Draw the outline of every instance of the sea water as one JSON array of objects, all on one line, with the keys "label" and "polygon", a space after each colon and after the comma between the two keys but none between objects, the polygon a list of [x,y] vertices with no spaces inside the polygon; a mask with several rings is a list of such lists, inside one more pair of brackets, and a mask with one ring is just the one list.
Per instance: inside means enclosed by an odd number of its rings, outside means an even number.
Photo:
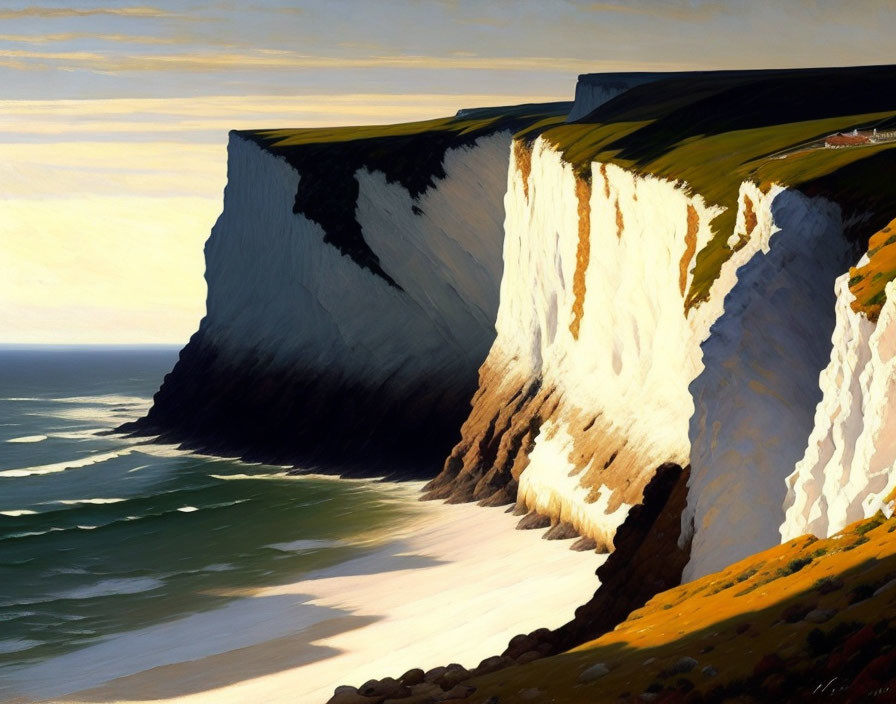
[{"label": "sea water", "polygon": [[379,536],[412,517],[416,510],[414,494],[394,485],[288,474],[286,468],[194,455],[176,448],[108,432],[146,413],[166,371],[176,362],[176,348],[12,348],[0,348],[0,697],[5,676],[47,658],[101,642],[113,634],[144,628],[226,605],[229,591],[279,583],[364,555]]}]

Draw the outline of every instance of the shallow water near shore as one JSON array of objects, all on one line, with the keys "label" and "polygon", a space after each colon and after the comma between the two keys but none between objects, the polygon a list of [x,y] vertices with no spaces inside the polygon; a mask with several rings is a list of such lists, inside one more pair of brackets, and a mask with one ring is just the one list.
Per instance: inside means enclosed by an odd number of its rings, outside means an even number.
[{"label": "shallow water near shore", "polygon": [[15,669],[101,642],[114,634],[155,626],[183,616],[226,606],[234,590],[281,583],[367,554],[386,534],[418,513],[417,486],[287,475],[285,468],[193,455],[168,446],[102,433],[141,416],[178,353],[174,348],[2,348],[0,358],[0,698]]}]

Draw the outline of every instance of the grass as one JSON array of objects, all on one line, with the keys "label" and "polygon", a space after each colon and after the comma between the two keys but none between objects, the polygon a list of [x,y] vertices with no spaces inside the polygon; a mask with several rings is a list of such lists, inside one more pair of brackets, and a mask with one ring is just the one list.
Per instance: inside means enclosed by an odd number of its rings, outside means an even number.
[{"label": "grass", "polygon": [[850,305],[854,311],[864,313],[871,321],[876,321],[879,315],[886,297],[885,286],[896,277],[896,219],[894,219],[870,238],[868,251],[869,261],[861,267],[855,267],[850,270],[849,287],[855,299]]},{"label": "grass", "polygon": [[[711,285],[734,250],[727,243],[735,225],[739,184],[750,179],[765,187],[774,183],[800,188],[808,194],[828,197],[841,204],[848,215],[871,210],[875,217],[851,236],[866,241],[874,224],[896,212],[896,181],[887,175],[896,169],[896,144],[885,144],[838,150],[797,148],[812,144],[831,133],[864,126],[883,125],[896,120],[896,69],[889,67],[862,67],[850,69],[697,76],[686,79],[674,78],[634,88],[602,106],[579,122],[545,128],[542,136],[558,148],[581,176],[589,176],[591,161],[612,162],[629,169],[688,184],[691,190],[726,210],[712,222],[714,237],[696,256],[693,282],[687,296],[688,308],[707,300]],[[772,157],[791,150],[783,159]]]},{"label": "grass", "polygon": [[[873,660],[889,653],[896,657],[896,589],[874,594],[896,576],[896,520],[877,515],[827,539],[799,538],[753,556],[716,573],[657,595],[610,633],[563,654],[473,680],[478,702],[495,695],[501,703],[524,701],[517,693],[530,688],[541,691],[539,700],[570,704],[586,701],[637,702],[641,693],[654,690],[670,695],[679,687],[675,664],[685,657],[695,658],[699,665],[685,676],[696,701],[721,701],[723,696],[746,696],[742,701],[804,701],[820,678],[838,676],[857,687],[858,674]],[[605,663],[611,672],[592,683],[579,684],[578,674],[595,663]],[[727,590],[713,587],[736,583],[753,587],[745,597],[733,599]],[[706,675],[703,668],[711,668],[716,674]]]},{"label": "grass", "polygon": [[[466,110],[464,116],[390,125],[244,131],[237,134],[256,143],[266,150],[287,160],[302,175],[293,210],[320,224],[325,233],[324,239],[352,258],[358,265],[368,269],[395,286],[394,281],[382,268],[376,255],[366,243],[355,215],[359,186],[354,174],[361,169],[383,172],[390,183],[400,183],[416,200],[444,176],[443,161],[447,149],[471,146],[477,139],[501,131],[518,132],[535,123],[545,124],[566,114],[571,106],[568,102]],[[415,205],[415,214],[423,214]]]}]

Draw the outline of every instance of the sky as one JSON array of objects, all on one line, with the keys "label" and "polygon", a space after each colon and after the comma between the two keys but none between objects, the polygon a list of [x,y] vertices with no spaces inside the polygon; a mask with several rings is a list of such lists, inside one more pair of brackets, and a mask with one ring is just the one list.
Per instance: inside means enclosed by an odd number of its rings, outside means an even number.
[{"label": "sky", "polygon": [[0,264],[0,343],[183,343],[198,326],[205,304],[203,245],[221,208],[226,172],[226,142],[229,129],[388,123],[448,115],[463,107],[572,99],[577,74],[602,71],[749,68],[896,63],[896,8],[891,0],[839,2],[800,0],[574,2],[570,0],[512,1],[359,0],[206,2],[89,0],[0,2]]}]

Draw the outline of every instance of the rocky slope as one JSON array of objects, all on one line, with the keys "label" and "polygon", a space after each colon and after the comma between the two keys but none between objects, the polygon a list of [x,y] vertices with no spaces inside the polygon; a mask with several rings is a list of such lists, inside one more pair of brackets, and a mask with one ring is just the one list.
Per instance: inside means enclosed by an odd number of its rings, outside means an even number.
[{"label": "rocky slope", "polygon": [[[585,701],[630,703],[652,701],[666,704],[724,702],[893,702],[896,682],[896,520],[877,515],[822,541],[806,536],[782,544],[685,585],[662,592],[609,633],[565,653],[466,679],[452,697],[405,699],[399,701],[441,701],[502,704],[545,702],[576,704]],[[356,701],[378,702],[375,697]]]}]

